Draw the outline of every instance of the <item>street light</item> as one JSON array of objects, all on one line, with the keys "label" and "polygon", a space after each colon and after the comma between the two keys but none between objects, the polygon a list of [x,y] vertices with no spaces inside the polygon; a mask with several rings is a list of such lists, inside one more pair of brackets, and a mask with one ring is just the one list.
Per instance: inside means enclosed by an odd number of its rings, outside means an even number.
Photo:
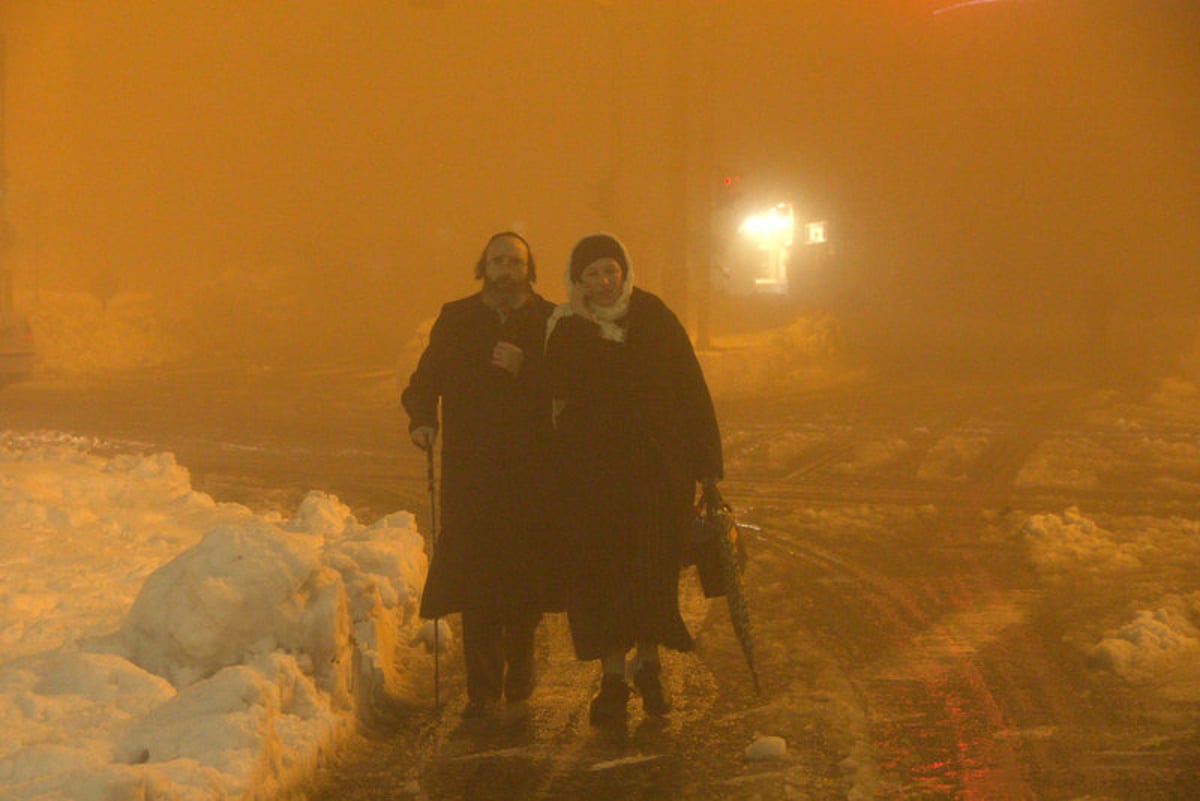
[{"label": "street light", "polygon": [[764,213],[752,215],[741,224],[739,230],[748,237],[756,248],[764,252],[765,258],[761,274],[755,278],[755,289],[762,293],[787,295],[789,251],[794,242],[795,230],[794,213],[791,204],[779,203]]}]

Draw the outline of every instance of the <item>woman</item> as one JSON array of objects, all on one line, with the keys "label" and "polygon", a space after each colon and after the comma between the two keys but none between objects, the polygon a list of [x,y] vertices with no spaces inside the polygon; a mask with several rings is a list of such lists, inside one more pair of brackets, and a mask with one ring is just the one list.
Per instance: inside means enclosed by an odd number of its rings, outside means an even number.
[{"label": "woman", "polygon": [[630,690],[625,680],[625,655],[636,647],[634,680],[647,714],[658,716],[670,711],[670,702],[662,682],[658,646],[685,651],[694,644],[679,612],[678,587],[682,544],[699,481],[715,482],[722,477],[721,442],[711,398],[687,333],[677,318],[658,297],[635,287],[626,248],[610,234],[596,234],[581,239],[570,253],[567,303],[557,307],[547,322],[546,369],[555,401],[556,444],[563,508],[572,545],[567,610],[576,657],[599,660],[602,670],[601,690],[591,701],[590,720],[595,725],[624,724]]}]

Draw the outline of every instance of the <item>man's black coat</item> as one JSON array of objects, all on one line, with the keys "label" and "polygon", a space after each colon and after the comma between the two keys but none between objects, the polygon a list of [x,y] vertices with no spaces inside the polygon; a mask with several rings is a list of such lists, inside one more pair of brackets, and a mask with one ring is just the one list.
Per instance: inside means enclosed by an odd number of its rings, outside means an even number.
[{"label": "man's black coat", "polygon": [[[547,451],[551,427],[550,402],[543,367],[544,324],[554,306],[536,293],[502,323],[498,314],[477,294],[444,305],[430,332],[429,343],[400,399],[410,418],[410,430],[419,426],[438,426],[438,400],[441,404],[441,520],[436,545],[422,598],[420,615],[428,619],[467,609],[552,611],[561,606],[553,577],[562,570],[553,563],[551,534],[546,524]],[[518,345],[525,355],[517,376],[491,364],[492,349],[501,339]]]}]

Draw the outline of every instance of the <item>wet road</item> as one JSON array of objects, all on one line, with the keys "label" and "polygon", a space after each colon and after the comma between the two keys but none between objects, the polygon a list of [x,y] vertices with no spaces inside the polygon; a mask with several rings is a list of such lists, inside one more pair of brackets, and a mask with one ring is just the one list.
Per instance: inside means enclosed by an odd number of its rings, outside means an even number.
[{"label": "wet road", "polygon": [[[698,641],[696,654],[668,654],[666,665],[677,708],[665,723],[643,718],[634,699],[629,729],[616,735],[590,729],[585,710],[596,680],[592,667],[573,662],[563,620],[548,617],[540,644],[541,684],[533,701],[494,720],[463,722],[458,715],[465,701],[456,653],[445,656],[440,674],[441,709],[412,702],[384,710],[347,752],[333,756],[308,794],[309,799],[825,799],[852,798],[1002,799],[1200,799],[1200,751],[1195,704],[1136,686],[1088,664],[1076,635],[1100,618],[1119,618],[1129,597],[1040,580],[1019,528],[1027,516],[1080,503],[1118,513],[1200,517],[1200,501],[1179,484],[1127,482],[1083,491],[1017,480],[1020,469],[1047,438],[1069,436],[1098,440],[1122,435],[1090,415],[1092,393],[1072,385],[907,381],[718,402],[728,461],[723,490],[744,524],[750,558],[746,577],[762,694],[756,696],[722,601],[705,601],[690,573],[682,590],[685,615]],[[0,419],[4,428],[64,430],[104,438],[119,448],[172,451],[191,471],[194,486],[219,498],[289,512],[310,488],[336,493],[364,521],[401,508],[428,514],[424,459],[407,443],[390,370],[365,366],[339,369],[158,371],[87,382],[33,381],[0,391]],[[748,760],[744,750],[762,734],[785,739],[785,758]],[[1142,433],[1195,437],[1192,420],[1142,420]],[[1178,581],[1180,592],[1200,590],[1195,565],[1179,565],[1153,581]],[[422,662],[412,680],[428,694],[433,670]]]}]

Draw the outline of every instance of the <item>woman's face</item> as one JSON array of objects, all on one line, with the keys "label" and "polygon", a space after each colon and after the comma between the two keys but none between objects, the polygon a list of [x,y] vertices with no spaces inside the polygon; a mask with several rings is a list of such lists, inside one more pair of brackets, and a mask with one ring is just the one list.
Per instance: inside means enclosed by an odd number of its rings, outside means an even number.
[{"label": "woman's face", "polygon": [[596,306],[612,306],[620,297],[623,283],[621,266],[614,258],[606,257],[595,260],[585,267],[580,275],[578,283],[582,286],[585,296]]}]

